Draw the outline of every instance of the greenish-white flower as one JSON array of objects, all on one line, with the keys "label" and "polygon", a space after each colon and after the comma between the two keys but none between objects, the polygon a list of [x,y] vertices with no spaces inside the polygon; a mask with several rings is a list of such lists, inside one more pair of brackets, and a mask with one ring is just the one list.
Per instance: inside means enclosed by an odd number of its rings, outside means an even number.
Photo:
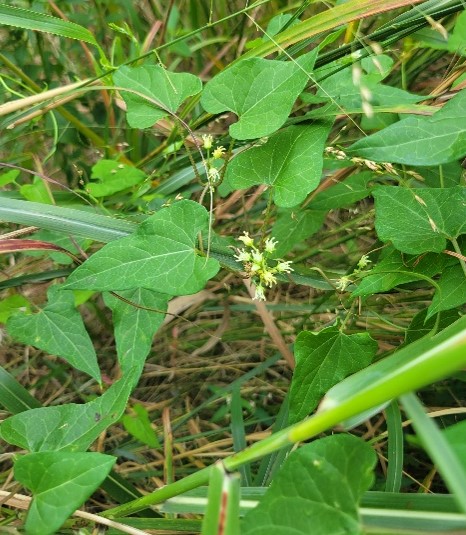
[{"label": "greenish-white flower", "polygon": [[289,265],[293,262],[289,261],[279,261],[275,267],[275,271],[279,273],[289,273],[295,270]]},{"label": "greenish-white flower", "polygon": [[265,301],[266,299],[264,291],[264,287],[260,284],[259,284],[255,286],[255,293],[254,300]]},{"label": "greenish-white flower", "polygon": [[248,232],[243,232],[243,235],[238,237],[238,240],[242,241],[246,247],[254,247],[254,240],[250,237]]},{"label": "greenish-white flower", "polygon": [[209,134],[207,135],[202,135],[203,147],[208,150],[212,148],[213,142],[213,136]]},{"label": "greenish-white flower", "polygon": [[243,249],[239,249],[238,248],[237,253],[234,257],[237,261],[245,263],[246,262],[251,262],[252,258],[250,252],[246,251],[243,247]]},{"label": "greenish-white flower", "polygon": [[277,240],[276,240],[272,237],[265,240],[265,251],[270,254],[274,252],[276,248]]},{"label": "greenish-white flower", "polygon": [[266,270],[261,273],[261,279],[265,284],[267,286],[271,288],[277,282],[276,278],[271,271],[267,270]]}]

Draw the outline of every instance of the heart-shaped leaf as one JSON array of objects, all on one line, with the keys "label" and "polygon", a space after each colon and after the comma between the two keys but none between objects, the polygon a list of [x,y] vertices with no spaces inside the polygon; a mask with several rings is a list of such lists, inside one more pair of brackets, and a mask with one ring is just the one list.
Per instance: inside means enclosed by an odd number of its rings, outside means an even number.
[{"label": "heart-shaped leaf", "polygon": [[108,426],[117,421],[121,417],[134,384],[133,374],[132,372],[115,383],[100,397],[86,404],[66,404],[54,407],[46,407],[28,410],[8,418],[0,424],[0,436],[7,442],[32,452],[45,451],[85,451],[90,445]]},{"label": "heart-shaped leaf", "polygon": [[321,176],[323,161],[323,149],[330,127],[330,123],[314,123],[313,125],[299,126],[291,126],[275,134],[264,144],[246,150],[234,158],[227,167],[226,179],[235,188],[247,188],[257,184],[267,184],[273,187],[275,203],[279,206],[288,207],[295,206],[305,199],[306,195],[317,187]]},{"label": "heart-shaped leaf", "polygon": [[55,533],[65,521],[77,508],[83,504],[107,476],[117,458],[99,453],[45,452],[27,454],[19,458],[15,463],[14,471],[16,480],[32,491],[33,498],[28,511],[25,528],[28,535],[47,535]]},{"label": "heart-shaped leaf", "polygon": [[333,435],[303,446],[290,454],[273,480],[271,485],[256,508],[247,513],[241,527],[241,535],[301,535],[358,534],[362,533],[358,512],[358,504],[363,494],[372,484],[376,457],[372,448],[361,440],[351,435]]},{"label": "heart-shaped leaf", "polygon": [[400,187],[382,186],[374,189],[373,193],[376,203],[376,220],[375,225],[378,236],[383,241],[391,241],[398,250],[406,253],[417,254],[429,251],[440,252],[446,248],[447,239],[457,238],[461,234],[466,233],[466,191],[465,187],[408,189]]},{"label": "heart-shaped leaf", "polygon": [[317,54],[317,48],[294,61],[285,61],[267,60],[260,58],[253,58],[241,61],[215,76],[205,87],[202,95],[201,103],[207,112],[214,113],[219,113],[230,110],[239,116],[239,121],[230,126],[229,132],[232,137],[238,139],[252,139],[270,135],[281,127],[288,117],[294,103],[309,79]]},{"label": "heart-shaped leaf", "polygon": [[180,105],[190,96],[197,95],[202,89],[202,81],[197,77],[188,73],[172,73],[159,66],[148,65],[136,67],[121,66],[113,75],[114,83],[120,91],[127,105],[127,120],[129,125],[134,128],[144,129],[152,126],[159,120],[177,111]]},{"label": "heart-shaped leaf", "polygon": [[[150,350],[154,334],[163,322],[169,296],[143,288],[138,288],[133,290],[121,291],[117,294],[126,300],[124,301],[110,294],[104,296],[105,303],[112,309],[116,344],[118,357],[123,375],[127,373],[131,368],[135,368],[135,384],[139,378],[143,368],[145,360]],[[147,308],[154,309],[154,311],[147,310]]]},{"label": "heart-shaped leaf", "polygon": [[466,155],[466,90],[462,90],[431,117],[410,116],[370,136],[365,137],[353,144],[347,152],[351,154],[379,162],[389,162],[421,166],[438,165],[456,160]]},{"label": "heart-shaped leaf", "polygon": [[333,386],[349,375],[366,367],[370,364],[377,351],[377,342],[366,333],[346,335],[333,326],[318,333],[303,331],[298,335],[295,346],[296,367],[294,371],[290,392],[290,422],[295,422],[301,420],[313,411],[324,394]]},{"label": "heart-shaped leaf", "polygon": [[208,213],[201,205],[192,201],[180,201],[150,217],[140,225],[133,235],[109,243],[91,257],[72,273],[64,287],[71,289],[84,289],[116,291],[127,290],[144,287],[157,292],[170,295],[183,295],[195,293],[203,288],[206,282],[218,272],[219,264],[216,260],[200,256],[195,248],[200,231],[207,235],[208,221]]},{"label": "heart-shaped leaf", "polygon": [[64,286],[51,286],[48,291],[48,303],[39,313],[32,315],[28,315],[21,312],[11,316],[7,323],[7,328],[10,335],[21,342],[41,349],[50,354],[59,356],[67,361],[74,367],[88,374],[95,379],[100,382],[100,372],[95,351],[91,340],[85,328],[81,316],[74,306],[74,298],[72,292],[60,290]]}]

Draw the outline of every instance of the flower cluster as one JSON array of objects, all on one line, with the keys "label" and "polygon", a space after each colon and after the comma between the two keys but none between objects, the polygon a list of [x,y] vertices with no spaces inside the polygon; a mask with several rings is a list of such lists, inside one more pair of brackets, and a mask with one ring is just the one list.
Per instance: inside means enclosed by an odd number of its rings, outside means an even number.
[{"label": "flower cluster", "polygon": [[337,280],[335,284],[335,288],[340,292],[344,292],[349,284],[353,282],[351,277],[357,275],[368,268],[370,263],[373,263],[366,254],[359,259],[357,266],[353,271],[351,275],[346,275]]},{"label": "flower cluster", "polygon": [[367,159],[356,157],[349,158],[347,154],[343,151],[330,146],[325,148],[325,153],[334,157],[338,160],[342,160],[349,159],[353,163],[358,166],[365,167],[379,174],[388,174],[398,176],[398,172],[391,163],[385,162],[381,163],[377,163],[373,161]]},{"label": "flower cluster", "polygon": [[255,294],[254,299],[258,300],[265,301],[265,287],[271,288],[277,282],[275,274],[289,273],[294,270],[290,267],[291,261],[284,261],[280,259],[275,259],[276,265],[272,266],[268,264],[270,257],[275,252],[277,241],[273,238],[266,239],[262,249],[255,245],[254,239],[250,237],[248,232],[244,232],[238,239],[243,242],[245,247],[236,249],[237,253],[235,257],[236,260],[243,263],[245,272],[251,277],[252,281],[255,285]]},{"label": "flower cluster", "polygon": [[213,145],[214,140],[212,135],[208,134],[206,135],[202,135],[202,143],[207,152],[206,171],[207,171],[208,185],[212,188],[214,188],[221,183],[221,174],[218,163],[215,165],[215,161],[223,159],[224,155],[226,151],[225,147],[221,146],[216,147],[211,153]]}]

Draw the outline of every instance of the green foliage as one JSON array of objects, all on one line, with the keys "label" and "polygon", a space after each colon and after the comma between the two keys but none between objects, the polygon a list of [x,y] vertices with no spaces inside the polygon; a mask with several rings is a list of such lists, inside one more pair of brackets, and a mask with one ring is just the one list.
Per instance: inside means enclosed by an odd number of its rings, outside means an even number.
[{"label": "green foliage", "polygon": [[411,254],[417,254],[429,251],[438,252],[443,251],[447,245],[447,239],[452,240],[466,232],[466,189],[460,186],[453,188],[433,188],[413,189],[390,187],[385,186],[376,188],[373,192],[376,203],[376,228],[379,238],[383,241],[390,240],[397,249],[403,252]]},{"label": "green foliage", "polygon": [[10,317],[7,324],[9,333],[21,342],[35,346],[51,354],[57,355],[64,359],[74,367],[88,374],[100,383],[100,372],[97,361],[97,357],[91,340],[87,332],[79,312],[75,309],[73,293],[61,290],[61,286],[52,286],[48,291],[49,303],[36,314],[29,315],[21,312]]},{"label": "green foliage", "polygon": [[[135,528],[211,534],[404,533],[466,529],[466,517],[452,507],[447,519],[434,493],[448,488],[463,513],[466,507],[462,422],[455,426],[447,408],[441,412],[447,430],[442,433],[412,393],[419,388],[434,407],[461,402],[466,362],[466,249],[466,191],[461,161],[466,154],[464,81],[450,52],[464,54],[464,1],[352,0],[322,7],[305,1],[278,9],[276,3],[198,2],[148,2],[143,15],[119,0],[90,6],[37,4],[44,13],[0,5],[0,24],[10,25],[2,52],[3,124],[0,219],[15,225],[2,236],[0,320],[6,323],[5,339],[38,348],[7,359],[0,368],[0,404],[8,413],[0,426],[7,462],[14,451],[14,477],[34,497],[25,521],[8,511],[1,524],[36,535],[56,532],[99,486],[115,501],[101,516],[122,520]],[[412,443],[403,444],[405,410],[433,466],[409,453]],[[405,491],[418,490],[414,481],[423,481],[433,493],[407,516]],[[63,247],[70,256],[46,248],[31,252],[27,237]],[[388,459],[388,470],[375,468],[374,443]],[[89,448],[114,453],[125,468],[111,473],[116,457],[88,452]],[[335,434],[335,429],[356,427],[376,415],[377,420],[349,434]],[[171,513],[205,514],[202,522],[170,517]],[[224,449],[222,462],[213,462],[211,441]],[[82,531],[95,529],[83,519]],[[365,493],[374,480],[377,492]],[[432,525],[422,515],[430,509]],[[359,437],[371,435],[371,445]]]},{"label": "green foliage", "polygon": [[20,413],[5,420],[0,426],[0,434],[3,440],[16,445],[31,452],[60,451],[74,452],[79,451],[85,451],[109,425],[118,421],[125,408],[134,383],[133,373],[129,373],[113,385],[101,396],[85,404],[65,404],[55,407],[49,407],[37,408]]},{"label": "green foliage", "polygon": [[72,273],[64,287],[68,289],[90,289],[102,291],[107,290],[113,291],[138,289],[142,286],[156,292],[172,295],[192,294],[202,289],[207,281],[215,275],[219,268],[218,262],[212,258],[206,259],[200,256],[196,248],[196,242],[199,231],[207,234],[208,212],[194,201],[182,201],[164,209],[150,217],[138,227],[135,234],[108,244]]},{"label": "green foliage", "polygon": [[350,147],[350,154],[356,155],[378,162],[391,162],[403,164],[425,166],[442,164],[456,160],[466,155],[466,111],[466,91],[462,90],[456,95],[431,117],[419,117],[413,116],[403,119],[381,131],[358,141]]},{"label": "green foliage", "polygon": [[290,389],[290,419],[291,423],[301,420],[313,411],[324,394],[333,386],[341,381],[350,374],[367,367],[373,359],[377,350],[377,343],[366,333],[356,334],[348,336],[341,332],[337,328],[331,327],[317,333],[302,331],[298,336],[295,346],[296,367]]},{"label": "green foliage", "polygon": [[317,54],[313,51],[292,62],[285,62],[256,58],[240,61],[215,77],[206,85],[202,94],[201,102],[206,111],[213,113],[219,113],[229,110],[240,116],[238,122],[231,125],[229,130],[232,137],[240,140],[258,138],[270,135],[281,127],[285,122],[295,101],[309,79]]},{"label": "green foliage", "polygon": [[172,73],[159,66],[148,65],[134,68],[122,67],[113,74],[114,83],[120,90],[127,106],[127,120],[129,125],[134,128],[148,128],[152,126],[159,120],[173,114],[188,97],[198,94],[202,88],[202,83],[196,76],[186,73]]},{"label": "green foliage", "polygon": [[15,463],[14,473],[17,480],[34,493],[34,497],[28,511],[25,527],[27,535],[47,535],[55,533],[69,516],[84,502],[107,476],[117,458],[97,453],[73,453],[61,451],[59,452],[43,452],[33,453],[19,458]]},{"label": "green foliage", "polygon": [[309,126],[291,126],[271,136],[265,143],[247,150],[236,156],[228,167],[226,178],[234,189],[247,188],[261,183],[273,186],[274,200],[277,206],[291,207],[296,205],[305,199],[306,195],[317,187],[322,170],[322,153],[330,125],[317,123]]},{"label": "green foliage", "polygon": [[363,493],[373,484],[373,470],[376,460],[374,452],[367,444],[352,436],[336,435],[307,444],[291,454],[285,462],[258,506],[246,515],[242,527],[242,534],[247,535],[277,535],[308,534],[312,525],[312,532],[317,534],[340,533],[362,533],[358,516],[358,503]]}]

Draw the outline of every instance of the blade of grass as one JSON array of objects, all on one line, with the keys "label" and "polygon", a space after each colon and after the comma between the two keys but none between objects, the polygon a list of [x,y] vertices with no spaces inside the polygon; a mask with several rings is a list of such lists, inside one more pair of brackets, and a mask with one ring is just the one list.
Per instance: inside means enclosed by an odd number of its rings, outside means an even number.
[{"label": "blade of grass", "polygon": [[454,496],[461,510],[466,514],[466,472],[463,467],[458,458],[433,420],[427,416],[422,405],[414,393],[408,393],[399,398],[402,404],[404,409],[412,421],[412,424],[425,449],[435,464],[444,479],[447,486]]},{"label": "blade of grass", "polygon": [[8,411],[13,414],[17,414],[30,409],[41,407],[41,403],[35,398],[8,372],[2,367],[0,367],[0,404]]},{"label": "blade of grass", "polygon": [[[243,449],[247,447],[246,438],[246,434],[244,426],[242,401],[241,396],[240,386],[238,385],[232,389],[231,396],[230,411],[231,409],[231,430],[233,441],[233,447],[235,452],[241,451]],[[249,465],[245,465],[240,468],[239,471],[241,475],[242,484],[245,486],[250,486],[252,482],[251,477],[251,473]]]},{"label": "blade of grass", "polygon": [[387,407],[385,411],[388,435],[388,465],[386,485],[385,488],[386,492],[399,492],[401,485],[403,465],[403,455],[404,451],[403,442],[403,435],[401,413],[397,401],[393,400]]}]

